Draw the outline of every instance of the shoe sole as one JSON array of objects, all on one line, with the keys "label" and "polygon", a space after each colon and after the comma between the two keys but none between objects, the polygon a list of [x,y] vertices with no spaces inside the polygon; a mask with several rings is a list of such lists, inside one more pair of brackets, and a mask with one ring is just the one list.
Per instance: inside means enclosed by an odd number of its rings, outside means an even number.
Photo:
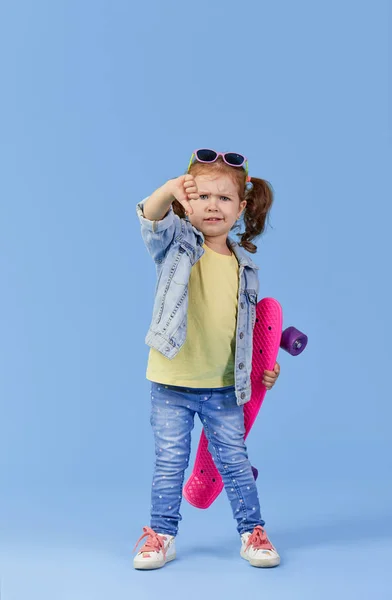
[{"label": "shoe sole", "polygon": [[280,557],[277,557],[267,561],[258,559],[252,559],[248,557],[241,552],[240,551],[240,556],[245,560],[252,566],[260,568],[272,568],[278,566],[280,563]]},{"label": "shoe sole", "polygon": [[176,558],[176,554],[175,553],[169,557],[162,563],[149,563],[148,560],[144,559],[144,563],[139,562],[134,560],[134,568],[138,570],[153,570],[158,569],[164,567],[167,563],[172,561]]}]

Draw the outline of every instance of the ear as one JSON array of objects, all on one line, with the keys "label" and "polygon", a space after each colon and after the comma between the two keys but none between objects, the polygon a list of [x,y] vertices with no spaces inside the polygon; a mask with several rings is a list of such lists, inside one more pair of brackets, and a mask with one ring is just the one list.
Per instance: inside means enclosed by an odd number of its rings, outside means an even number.
[{"label": "ear", "polygon": [[243,200],[240,204],[240,208],[237,218],[238,220],[241,215],[243,211],[244,211],[247,204],[246,200]]}]

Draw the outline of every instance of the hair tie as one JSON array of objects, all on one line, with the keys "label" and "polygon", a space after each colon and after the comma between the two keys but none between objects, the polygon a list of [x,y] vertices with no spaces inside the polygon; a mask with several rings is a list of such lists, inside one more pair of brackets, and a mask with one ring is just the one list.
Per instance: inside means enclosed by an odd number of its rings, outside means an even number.
[{"label": "hair tie", "polygon": [[253,183],[251,181],[251,176],[248,175],[246,178],[245,187],[246,190],[250,190],[253,189]]}]

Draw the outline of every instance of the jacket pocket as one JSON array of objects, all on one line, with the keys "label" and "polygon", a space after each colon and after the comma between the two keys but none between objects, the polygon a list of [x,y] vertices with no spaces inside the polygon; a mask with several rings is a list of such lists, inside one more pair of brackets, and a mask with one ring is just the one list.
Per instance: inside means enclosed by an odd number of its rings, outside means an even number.
[{"label": "jacket pocket", "polygon": [[252,328],[254,327],[256,319],[257,294],[256,290],[252,289],[247,289],[246,293],[249,303],[251,319]]},{"label": "jacket pocket", "polygon": [[257,295],[256,291],[252,289],[248,289],[247,291],[246,289],[246,293],[250,302],[251,303],[255,305],[257,304]]}]

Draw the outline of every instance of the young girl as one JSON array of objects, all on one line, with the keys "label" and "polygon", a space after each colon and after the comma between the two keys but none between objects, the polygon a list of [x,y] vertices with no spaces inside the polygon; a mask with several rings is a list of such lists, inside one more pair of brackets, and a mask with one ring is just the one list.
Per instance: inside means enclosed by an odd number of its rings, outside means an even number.
[{"label": "young girl", "polygon": [[[255,481],[244,440],[245,433],[243,405],[250,400],[253,337],[258,289],[258,268],[244,250],[254,254],[257,248],[251,241],[262,233],[274,197],[268,181],[249,177],[247,159],[239,154],[200,149],[192,154],[187,174],[169,181],[136,206],[143,239],[156,265],[157,281],[152,320],[145,340],[150,350],[146,377],[151,381],[151,423],[154,433],[156,458],[152,486],[151,522],[137,543],[146,538],[145,543],[134,559],[135,569],[153,569],[161,567],[175,558],[175,537],[178,531],[184,474],[189,462],[191,438],[195,413],[199,416],[209,443],[209,450],[222,477],[242,543],[240,555],[255,567],[269,567],[278,565],[281,559],[265,533]],[[281,370],[277,362],[273,371],[265,371],[263,381],[268,390],[272,388]],[[245,227],[238,243],[227,236],[243,215]]]}]

